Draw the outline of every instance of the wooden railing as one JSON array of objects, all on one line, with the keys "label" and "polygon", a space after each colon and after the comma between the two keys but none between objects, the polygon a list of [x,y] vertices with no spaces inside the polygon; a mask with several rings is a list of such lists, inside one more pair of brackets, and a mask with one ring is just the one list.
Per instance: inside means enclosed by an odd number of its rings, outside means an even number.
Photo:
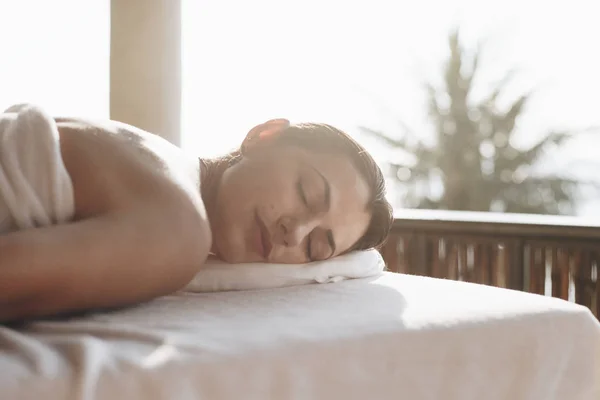
[{"label": "wooden railing", "polygon": [[417,210],[404,210],[397,213],[390,238],[381,250],[389,271],[473,282],[557,297],[586,306],[599,318],[600,311],[600,220],[592,221],[577,218],[549,216]]}]

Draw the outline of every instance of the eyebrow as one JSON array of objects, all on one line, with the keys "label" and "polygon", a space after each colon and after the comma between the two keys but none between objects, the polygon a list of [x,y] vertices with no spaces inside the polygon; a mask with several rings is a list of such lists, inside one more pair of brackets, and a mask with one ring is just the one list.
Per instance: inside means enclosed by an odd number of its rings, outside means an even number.
[{"label": "eyebrow", "polygon": [[[330,197],[331,190],[330,183],[322,173],[317,169],[313,167],[313,168],[321,178],[323,180],[325,188],[325,205],[327,210],[331,209],[330,208],[331,202],[331,195]],[[336,249],[336,244],[334,239],[332,230],[328,229],[326,233],[327,237],[328,243],[331,249],[331,253],[329,257],[333,257],[335,253]]]}]

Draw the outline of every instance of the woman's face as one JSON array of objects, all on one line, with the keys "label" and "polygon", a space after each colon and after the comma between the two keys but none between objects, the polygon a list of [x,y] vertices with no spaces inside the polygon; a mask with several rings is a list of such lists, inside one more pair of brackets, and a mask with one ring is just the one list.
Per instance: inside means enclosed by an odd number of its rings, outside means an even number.
[{"label": "woman's face", "polygon": [[366,232],[370,219],[367,203],[370,196],[368,185],[345,155],[322,154],[293,146],[272,145],[251,150],[237,163],[224,172],[216,195],[215,208],[211,217],[214,244],[219,257],[228,262],[235,263],[249,262],[298,263],[327,259],[343,253],[352,247]]}]

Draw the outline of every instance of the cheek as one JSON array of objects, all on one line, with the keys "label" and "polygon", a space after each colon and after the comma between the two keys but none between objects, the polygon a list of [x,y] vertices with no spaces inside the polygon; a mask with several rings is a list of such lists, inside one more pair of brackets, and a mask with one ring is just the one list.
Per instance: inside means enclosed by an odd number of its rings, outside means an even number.
[{"label": "cheek", "polygon": [[271,216],[279,214],[294,205],[295,197],[294,189],[295,185],[293,177],[284,166],[274,169],[266,165],[259,164],[243,166],[237,171],[233,171],[224,179],[218,201],[221,208],[231,216],[253,212],[258,207],[262,213],[266,213]]},{"label": "cheek", "polygon": [[270,209],[279,207],[290,202],[293,198],[295,183],[296,179],[293,171],[293,167],[283,160],[273,160],[275,161],[262,163],[256,166],[255,170],[247,170],[248,174],[244,178],[247,186],[248,196],[260,202],[262,206]]},{"label": "cheek", "polygon": [[280,216],[287,213],[291,210],[297,208],[297,197],[294,192],[293,185],[289,179],[278,179],[274,177],[267,184],[258,189],[254,196],[255,206],[258,207],[262,215],[272,223]]},{"label": "cheek", "polygon": [[370,221],[370,216],[368,213],[361,211],[357,211],[353,213],[350,212],[338,218],[333,225],[338,236],[339,248],[336,252],[338,254],[343,253],[354,246],[361,237],[363,236],[367,229]]}]

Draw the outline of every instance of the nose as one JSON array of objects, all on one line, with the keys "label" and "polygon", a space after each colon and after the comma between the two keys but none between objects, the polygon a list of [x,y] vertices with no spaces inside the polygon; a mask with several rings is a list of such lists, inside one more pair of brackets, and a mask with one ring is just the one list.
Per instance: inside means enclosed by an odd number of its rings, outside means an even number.
[{"label": "nose", "polygon": [[319,218],[315,217],[298,218],[290,217],[281,217],[278,222],[278,243],[287,247],[298,246],[303,240],[319,223]]}]

